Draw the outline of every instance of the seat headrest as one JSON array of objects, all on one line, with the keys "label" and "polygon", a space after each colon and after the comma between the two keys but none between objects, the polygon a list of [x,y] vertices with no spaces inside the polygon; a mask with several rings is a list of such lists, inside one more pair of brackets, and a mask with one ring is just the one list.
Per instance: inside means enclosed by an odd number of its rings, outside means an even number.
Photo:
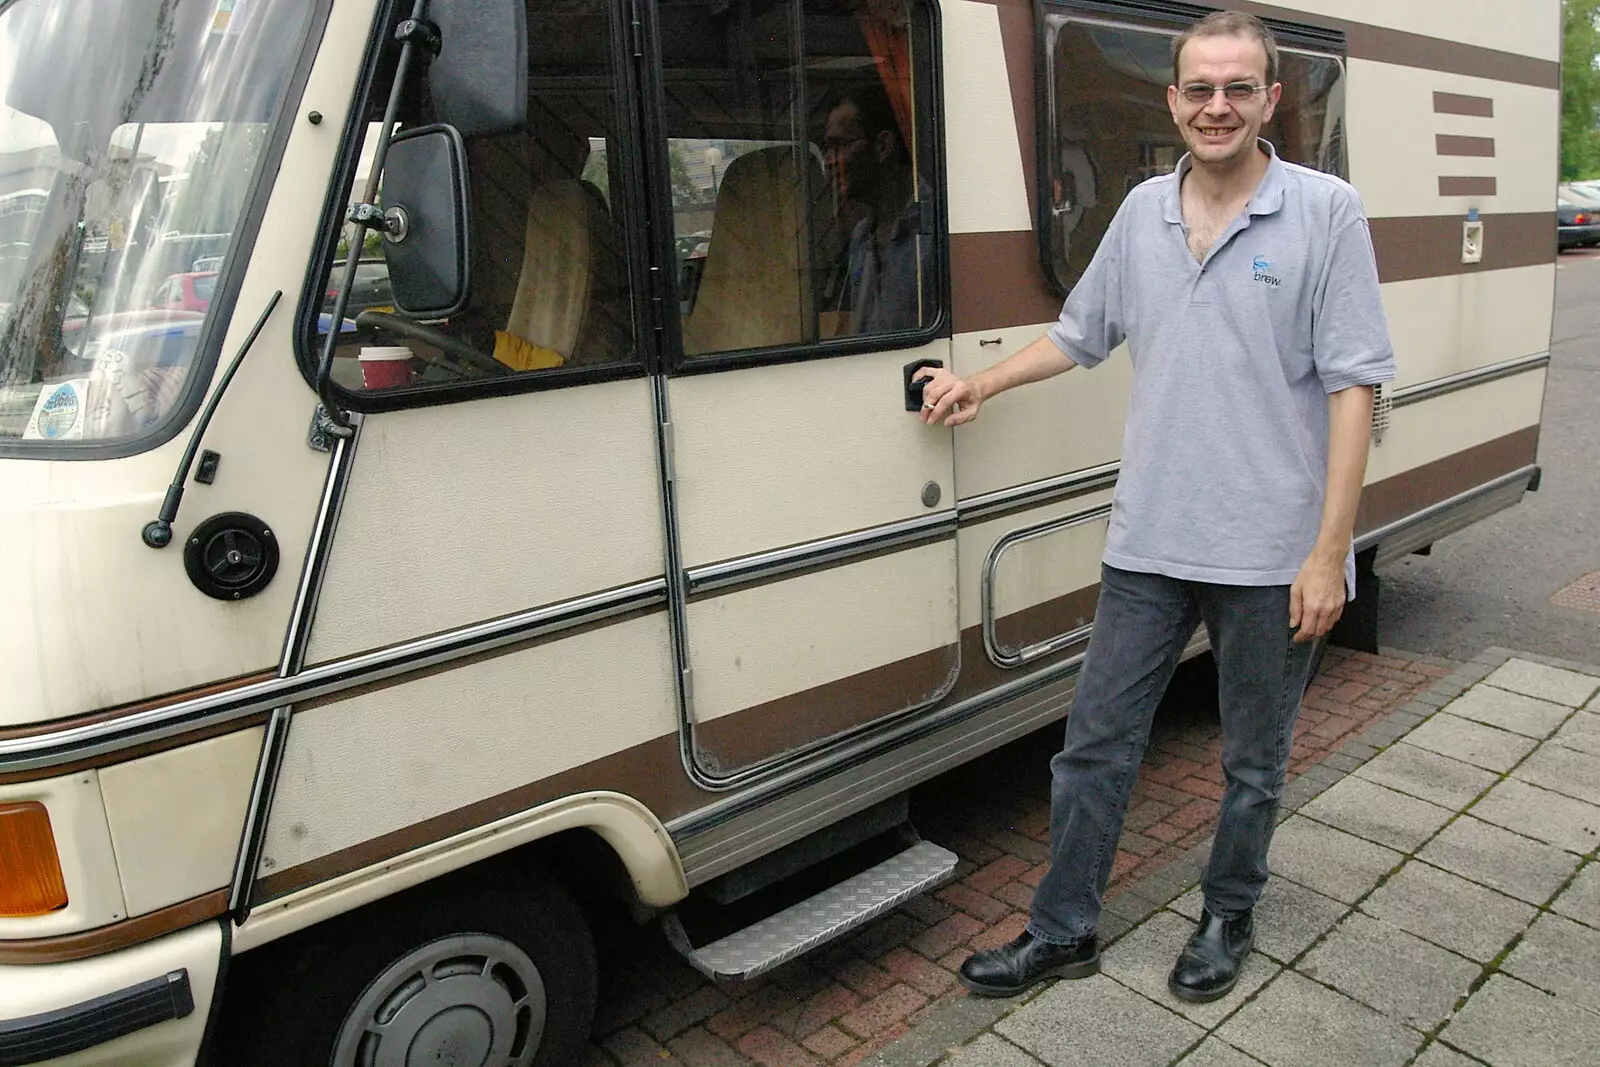
[{"label": "seat headrest", "polygon": [[684,326],[685,353],[691,355],[805,342],[814,333],[806,211],[807,193],[802,171],[795,166],[796,147],[781,145],[745,153],[729,163],[718,192],[711,237],[695,304]]}]

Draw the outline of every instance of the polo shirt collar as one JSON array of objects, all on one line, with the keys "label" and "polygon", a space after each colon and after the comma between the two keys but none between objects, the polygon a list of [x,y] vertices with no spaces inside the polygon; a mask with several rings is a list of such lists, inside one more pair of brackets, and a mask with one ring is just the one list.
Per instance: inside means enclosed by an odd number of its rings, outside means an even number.
[{"label": "polo shirt collar", "polygon": [[[1256,144],[1269,155],[1268,167],[1246,207],[1246,214],[1250,216],[1273,214],[1282,207],[1285,181],[1285,167],[1271,142],[1259,137]],[[1163,218],[1166,222],[1179,225],[1183,224],[1180,190],[1183,178],[1192,164],[1190,153],[1185,153],[1180,159],[1174,171],[1175,179],[1162,199]]]}]

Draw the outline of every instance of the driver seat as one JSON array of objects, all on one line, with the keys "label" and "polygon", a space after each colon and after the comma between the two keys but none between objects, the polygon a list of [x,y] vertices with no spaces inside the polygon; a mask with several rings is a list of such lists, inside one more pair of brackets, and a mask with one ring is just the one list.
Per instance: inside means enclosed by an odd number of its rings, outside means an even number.
[{"label": "driver seat", "polygon": [[505,331],[522,341],[560,356],[561,364],[550,360],[545,366],[613,363],[628,357],[632,343],[631,310],[622,240],[607,205],[594,186],[577,178],[562,178],[540,184],[529,197],[520,274]]}]

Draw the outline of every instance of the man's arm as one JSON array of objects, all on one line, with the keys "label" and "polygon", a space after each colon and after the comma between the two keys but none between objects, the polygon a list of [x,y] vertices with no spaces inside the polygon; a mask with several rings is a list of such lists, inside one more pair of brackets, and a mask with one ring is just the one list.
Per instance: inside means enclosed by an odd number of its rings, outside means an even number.
[{"label": "man's arm", "polygon": [[923,370],[916,376],[929,382],[924,388],[924,406],[919,416],[924,423],[942,422],[952,427],[975,419],[984,400],[1010,388],[1042,380],[1073,369],[1077,364],[1064,354],[1046,334],[994,366],[962,380],[945,369]]},{"label": "man's arm", "polygon": [[1329,451],[1326,491],[1317,541],[1291,588],[1290,627],[1297,630],[1295,641],[1304,642],[1323,636],[1336,623],[1342,613],[1346,598],[1344,563],[1350,547],[1370,443],[1373,394],[1371,386],[1357,386],[1329,394]]}]

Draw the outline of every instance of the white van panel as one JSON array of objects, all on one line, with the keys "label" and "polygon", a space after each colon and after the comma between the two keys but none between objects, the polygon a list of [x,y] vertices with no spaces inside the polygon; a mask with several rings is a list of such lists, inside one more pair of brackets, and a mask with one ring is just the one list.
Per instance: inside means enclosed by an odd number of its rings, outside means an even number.
[{"label": "white van panel", "polygon": [[[1350,180],[1360,192],[1369,217],[1398,217],[1464,214],[1474,206],[1483,214],[1553,212],[1558,159],[1560,95],[1557,90],[1352,58],[1348,63],[1346,81]],[[1434,113],[1432,96],[1437,91],[1492,99],[1494,117],[1472,117]],[[1444,156],[1437,153],[1436,133],[1495,138],[1497,154],[1491,157]],[[1497,188],[1493,196],[1440,196],[1439,177],[1494,176]],[[1485,232],[1486,246],[1494,243],[1492,219]]]},{"label": "white van panel", "polygon": [[[1540,423],[1546,371],[1540,370],[1519,374],[1441,396],[1394,411],[1391,426],[1382,443],[1370,450],[1365,484],[1370,484]],[[1484,480],[1498,472],[1489,472]]]},{"label": "white van panel", "polygon": [[676,731],[672,657],[665,613],[658,612],[454,668],[427,674],[295,714],[268,831],[260,874],[270,875]]},{"label": "white van panel", "polygon": [[[955,542],[954,538],[807,574],[688,601],[689,658],[694,670],[696,721],[704,722],[957,643]],[[930,690],[937,688],[939,679],[930,679]]]},{"label": "white van panel", "polygon": [[1021,148],[1018,139],[1006,59],[1002,46],[998,7],[975,0],[947,0],[942,4],[944,111],[949,136],[946,143],[948,159],[949,221],[951,233],[1030,230],[1032,226]]},{"label": "white van panel", "polygon": [[129,916],[137,916],[228,885],[232,876],[264,729],[256,727],[105,768],[99,776]]},{"label": "white van panel", "polygon": [[333,543],[307,660],[316,663],[660,575],[664,556],[655,438],[648,381],[631,380],[370,415],[363,426],[349,490]]},{"label": "white van panel", "polygon": [[1381,291],[1397,361],[1398,378],[1391,389],[1399,389],[1507,360],[1547,351],[1553,312],[1555,263],[1387,283]]}]

